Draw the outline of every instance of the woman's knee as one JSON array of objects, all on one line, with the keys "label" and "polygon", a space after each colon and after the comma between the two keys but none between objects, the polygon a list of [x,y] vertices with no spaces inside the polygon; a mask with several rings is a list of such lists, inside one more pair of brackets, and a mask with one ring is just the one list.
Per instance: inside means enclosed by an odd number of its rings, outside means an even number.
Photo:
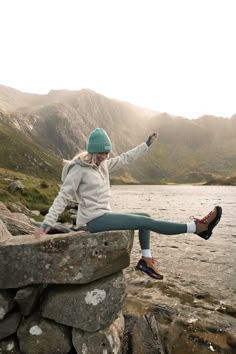
[{"label": "woman's knee", "polygon": [[147,213],[146,213],[140,213],[141,216],[149,217],[150,219],[151,215]]},{"label": "woman's knee", "polygon": [[130,215],[144,217],[149,217],[149,218],[152,216],[147,213],[139,212],[133,212],[131,213],[127,213]]}]

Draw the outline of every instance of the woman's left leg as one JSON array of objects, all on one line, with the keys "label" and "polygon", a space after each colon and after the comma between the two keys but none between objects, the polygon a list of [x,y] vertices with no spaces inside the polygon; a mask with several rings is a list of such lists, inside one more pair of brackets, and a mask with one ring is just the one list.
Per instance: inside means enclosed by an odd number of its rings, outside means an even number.
[{"label": "woman's left leg", "polygon": [[87,225],[90,232],[96,232],[116,230],[139,230],[139,238],[141,249],[142,255],[142,259],[138,263],[136,267],[146,273],[150,276],[156,279],[163,279],[163,276],[159,272],[156,260],[152,257],[150,249],[150,230],[155,232],[172,235],[173,234],[183,233],[187,231],[187,225],[156,220],[151,218],[150,215],[143,213],[136,214],[132,213],[128,214],[112,213],[110,212],[89,222]]},{"label": "woman's left leg", "polygon": [[[150,230],[146,229],[139,229],[138,231],[139,241],[141,249],[142,250],[150,250]],[[136,213],[130,213],[128,214],[135,215],[148,217],[150,218],[151,216],[149,214],[145,213],[140,213],[134,212]]]},{"label": "woman's left leg", "polygon": [[[110,212],[90,221],[87,225],[89,231],[93,233],[102,231],[121,230],[140,230],[140,238],[141,247],[149,247],[149,241],[150,231],[162,234],[171,235],[175,235],[185,233],[194,233],[205,240],[208,240],[212,234],[213,230],[220,220],[222,213],[222,209],[220,206],[216,206],[212,211],[204,217],[200,219],[194,217],[194,221],[189,223],[184,224],[157,220],[152,218],[148,215],[138,214],[122,214]],[[148,273],[149,270],[156,269],[154,264],[151,263],[146,267],[146,261],[144,265],[142,258],[139,270],[140,268],[151,276],[154,275]],[[152,260],[149,256],[148,258]]]},{"label": "woman's left leg", "polygon": [[[136,269],[138,269],[149,275],[151,277],[155,279],[161,280],[164,278],[163,277],[160,273],[158,265],[156,259],[153,258],[152,255],[150,247],[150,230],[144,229],[139,229],[138,232],[139,238],[139,242],[141,250],[142,257],[139,261],[136,266]],[[130,214],[142,216],[151,217],[149,214],[145,213],[132,213]]]}]

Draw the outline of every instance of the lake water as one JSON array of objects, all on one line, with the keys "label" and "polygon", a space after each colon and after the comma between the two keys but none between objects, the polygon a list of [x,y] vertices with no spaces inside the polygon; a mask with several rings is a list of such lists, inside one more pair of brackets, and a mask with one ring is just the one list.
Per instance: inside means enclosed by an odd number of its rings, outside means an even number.
[{"label": "lake water", "polygon": [[[203,240],[197,236],[192,234],[188,234],[171,236],[160,235],[153,233],[151,238],[153,255],[158,259],[162,271],[165,276],[166,281],[173,282],[187,286],[194,283],[198,289],[204,289],[208,291],[220,300],[227,298],[230,303],[235,302],[236,292],[236,187],[232,186],[198,186],[184,185],[152,186],[148,185],[134,186],[112,186],[112,207],[114,212],[146,212],[155,218],[163,220],[182,222],[187,223],[191,216],[202,217],[206,215],[214,206],[219,205],[223,207],[223,213],[221,221],[216,228],[212,237],[207,241]],[[139,245],[136,236],[132,253],[131,266],[135,265],[140,256]],[[137,278],[135,274],[131,272],[129,278],[130,282]]]},{"label": "lake water", "polygon": [[190,216],[202,217],[216,205],[221,205],[223,209],[223,214],[221,222],[218,227],[218,235],[221,237],[229,236],[232,241],[231,235],[236,236],[236,187],[232,186],[198,186],[184,185],[152,186],[148,185],[134,186],[129,186],[112,186],[113,210],[122,212],[126,211],[141,212],[141,211],[149,213],[154,217],[160,219],[172,221],[180,221],[184,222],[189,221]]}]

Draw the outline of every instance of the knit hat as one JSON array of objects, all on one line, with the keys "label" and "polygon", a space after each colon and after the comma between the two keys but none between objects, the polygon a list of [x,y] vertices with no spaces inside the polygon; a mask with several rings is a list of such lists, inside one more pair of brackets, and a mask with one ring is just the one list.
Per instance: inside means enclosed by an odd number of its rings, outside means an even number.
[{"label": "knit hat", "polygon": [[87,151],[90,153],[107,153],[111,151],[112,149],[112,144],[110,139],[106,132],[106,131],[101,128],[95,128],[97,129],[93,130],[89,136],[87,144]]}]

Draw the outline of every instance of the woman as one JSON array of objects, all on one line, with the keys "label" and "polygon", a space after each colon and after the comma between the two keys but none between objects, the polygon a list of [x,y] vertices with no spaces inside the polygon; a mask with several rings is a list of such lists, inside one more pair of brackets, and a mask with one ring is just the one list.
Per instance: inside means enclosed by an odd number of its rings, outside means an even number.
[{"label": "woman", "polygon": [[222,210],[219,206],[215,207],[208,215],[201,219],[194,218],[193,221],[185,224],[162,221],[151,218],[148,214],[140,213],[112,213],[110,205],[111,192],[110,192],[109,173],[117,170],[123,166],[130,163],[146,152],[153,141],[157,139],[157,134],[153,133],[146,142],[139,145],[133,149],[114,158],[109,158],[109,154],[112,149],[112,145],[109,137],[105,131],[100,128],[96,128],[89,136],[87,144],[87,152],[80,154],[75,157],[64,167],[62,175],[63,184],[49,211],[40,227],[35,229],[35,237],[39,238],[42,234],[47,232],[56,222],[58,217],[64,210],[69,200],[74,199],[79,203],[76,222],[76,225],[82,229],[86,229],[92,233],[114,230],[139,230],[139,239],[141,248],[142,256],[136,267],[154,279],[162,279],[163,277],[159,272],[156,260],[152,257],[150,247],[150,231],[168,235],[187,233],[194,233],[206,240],[211,236],[213,228],[215,227],[221,218]]}]

